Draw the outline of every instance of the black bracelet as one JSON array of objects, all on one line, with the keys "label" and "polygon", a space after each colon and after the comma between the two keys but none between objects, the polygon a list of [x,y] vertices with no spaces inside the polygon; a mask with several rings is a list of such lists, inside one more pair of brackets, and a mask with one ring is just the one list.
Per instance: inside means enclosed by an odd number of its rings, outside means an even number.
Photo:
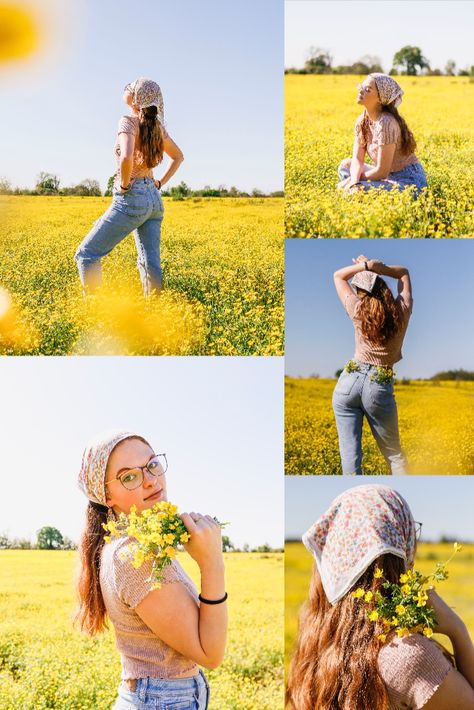
[{"label": "black bracelet", "polygon": [[209,600],[205,598],[203,598],[199,593],[198,597],[201,602],[206,604],[213,605],[219,604],[224,602],[227,600],[228,596],[227,591],[224,596],[220,599],[216,600]]},{"label": "black bracelet", "polygon": [[369,270],[368,267],[368,263],[369,262],[365,261],[364,260],[365,270]]},{"label": "black bracelet", "polygon": [[124,191],[128,191],[130,188],[130,183],[127,187],[123,187],[120,183],[120,188]]},{"label": "black bracelet", "polygon": [[159,183],[158,188],[160,190],[161,190],[161,186],[162,186],[161,180],[158,179],[157,182]]}]

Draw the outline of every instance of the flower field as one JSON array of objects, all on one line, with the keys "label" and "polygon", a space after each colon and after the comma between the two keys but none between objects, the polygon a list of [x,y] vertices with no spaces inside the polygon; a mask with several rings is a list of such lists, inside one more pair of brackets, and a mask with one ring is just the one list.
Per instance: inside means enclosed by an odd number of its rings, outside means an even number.
[{"label": "flower field", "polygon": [[[398,409],[401,444],[407,456],[410,474],[474,474],[474,382],[445,382],[411,381],[410,385],[395,382],[395,393]],[[331,403],[332,393],[337,381],[328,379],[305,379],[287,378],[285,388],[285,470],[287,474],[340,474],[341,470],[336,427]],[[363,473],[373,475],[390,473],[365,421],[362,443],[364,455],[363,462]]]},{"label": "flower field", "polygon": [[[72,583],[75,553],[59,551],[42,551],[2,550],[0,556],[0,710],[45,710],[52,707],[61,710],[109,710],[116,696],[116,689],[120,681],[120,662],[111,631],[92,640],[71,628],[74,600]],[[229,598],[229,635],[228,648],[224,662],[218,669],[207,672],[211,688],[210,710],[272,710],[283,705],[283,554],[229,553],[225,555]],[[197,566],[187,555],[181,555],[180,560],[188,573],[197,581],[199,577]]]},{"label": "flower field", "polygon": [[426,170],[429,190],[415,202],[407,192],[359,194],[346,195],[336,192],[337,168],[341,160],[352,155],[354,122],[362,110],[356,103],[356,85],[363,77],[326,75],[287,75],[285,79],[286,136],[285,141],[286,236],[294,237],[474,237],[474,190],[470,167],[474,162],[474,113],[471,108],[474,101],[474,81],[468,77],[396,77],[405,92],[400,111],[414,134],[418,145],[417,155]]},{"label": "flower field", "polygon": [[10,196],[1,198],[2,235],[0,245],[0,354],[62,354],[281,355],[283,348],[283,198],[196,198],[182,202],[165,199],[165,213],[161,241],[164,289],[160,298],[146,302],[141,293],[134,240],[130,235],[104,261],[104,285],[99,294],[84,301],[74,259],[75,250],[94,222],[109,206],[111,198],[71,197]]},{"label": "flower field", "polygon": [[[301,542],[290,542],[285,544],[285,646],[287,663],[291,654],[297,633],[299,609],[307,597],[313,563],[313,559]],[[466,624],[472,637],[474,637],[474,545],[463,544],[461,552],[448,564],[449,578],[437,585],[437,590],[444,600],[459,614]],[[453,547],[451,543],[421,543],[418,547],[415,565],[423,574],[430,574],[435,568],[437,562],[445,562],[451,556]],[[433,636],[449,650],[453,650],[446,636],[436,635]]]}]

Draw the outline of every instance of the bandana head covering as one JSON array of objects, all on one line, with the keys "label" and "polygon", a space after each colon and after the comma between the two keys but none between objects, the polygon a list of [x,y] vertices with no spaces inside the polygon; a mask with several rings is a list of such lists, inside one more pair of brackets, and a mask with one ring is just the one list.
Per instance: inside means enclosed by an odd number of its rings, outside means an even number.
[{"label": "bandana head covering", "polygon": [[368,75],[374,79],[377,87],[377,89],[382,105],[393,104],[396,109],[402,102],[403,91],[399,85],[391,76],[381,73],[372,73]]},{"label": "bandana head covering", "polygon": [[399,493],[385,485],[363,485],[349,489],[336,498],[328,509],[303,536],[303,543],[313,555],[316,561],[324,590],[329,601],[333,605],[347,593],[364,573],[373,561],[381,555],[391,553],[403,559],[409,565],[413,562],[415,551],[415,525],[409,506]]},{"label": "bandana head covering", "polygon": [[129,85],[130,90],[133,95],[133,102],[141,109],[156,105],[157,111],[157,118],[163,126],[164,120],[164,104],[161,90],[159,85],[151,79],[141,77]]},{"label": "bandana head covering", "polygon": [[139,436],[138,434],[124,431],[107,432],[99,436],[86,447],[83,454],[82,463],[78,478],[78,485],[88,499],[96,503],[106,506],[105,481],[106,468],[110,454],[117,444],[128,438]]},{"label": "bandana head covering", "polygon": [[370,293],[373,291],[377,278],[377,273],[366,270],[358,273],[352,278],[351,283],[352,286],[361,288]]}]

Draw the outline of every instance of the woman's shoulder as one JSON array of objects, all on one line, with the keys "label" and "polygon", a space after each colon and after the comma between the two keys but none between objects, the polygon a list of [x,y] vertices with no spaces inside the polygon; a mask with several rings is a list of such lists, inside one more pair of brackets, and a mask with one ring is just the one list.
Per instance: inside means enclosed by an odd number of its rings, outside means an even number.
[{"label": "woman's shoulder", "polygon": [[362,112],[357,118],[355,122],[355,126],[359,128],[362,124],[364,120],[365,114],[365,112]]},{"label": "woman's shoulder", "polygon": [[389,691],[395,698],[402,699],[412,707],[421,707],[434,693],[451,668],[453,667],[439,645],[434,641],[420,634],[415,634],[405,637],[395,637],[381,648],[378,659],[379,672]]},{"label": "woman's shoulder", "polygon": [[125,132],[128,133],[136,133],[138,129],[139,124],[139,120],[137,116],[129,115],[122,115],[119,120],[117,133]]}]

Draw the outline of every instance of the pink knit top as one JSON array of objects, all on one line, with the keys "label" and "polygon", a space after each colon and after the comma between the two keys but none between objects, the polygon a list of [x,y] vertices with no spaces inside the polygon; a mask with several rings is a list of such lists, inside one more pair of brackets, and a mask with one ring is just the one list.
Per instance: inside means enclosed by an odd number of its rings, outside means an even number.
[{"label": "pink knit top", "polygon": [[355,350],[354,359],[362,362],[385,367],[392,367],[392,365],[402,359],[402,353],[401,349],[408,325],[412,310],[412,299],[406,300],[399,295],[395,301],[400,304],[403,319],[402,326],[393,338],[382,344],[375,344],[365,338],[361,331],[359,313],[361,301],[355,294],[348,294],[344,302],[344,306],[353,323],[355,331]]},{"label": "pink knit top", "polygon": [[[135,609],[151,590],[152,583],[147,580],[151,572],[151,561],[145,562],[139,569],[135,569],[128,558],[123,558],[132,539],[128,537],[113,539],[111,543],[105,544],[101,554],[100,585],[108,615],[114,627],[117,647],[121,655],[122,665],[122,680],[148,677],[159,678],[176,678],[184,674],[191,675],[193,670],[197,674],[199,669],[195,662],[185,657],[158,638],[136,613]],[[175,559],[172,564],[164,569],[163,584],[182,583],[198,606],[199,604],[197,588]]]},{"label": "pink knit top", "polygon": [[396,637],[384,645],[379,653],[378,664],[379,672],[387,688],[389,696],[390,710],[418,710],[423,707],[435,693],[453,666],[445,656],[438,645],[433,641],[419,634],[415,634],[411,636],[400,638]]},{"label": "pink knit top", "polygon": [[152,169],[147,167],[143,160],[143,155],[136,147],[138,141],[139,127],[139,120],[137,116],[127,115],[123,115],[119,120],[117,132],[117,140],[114,147],[114,151],[117,162],[117,176],[116,183],[120,178],[120,146],[118,138],[120,133],[127,133],[135,136],[135,145],[133,157],[132,173],[130,178],[131,180],[138,177],[149,177],[153,178],[153,174]]},{"label": "pink knit top", "polygon": [[375,164],[377,161],[377,154],[379,146],[390,144],[395,144],[395,151],[390,172],[397,172],[408,166],[419,162],[415,154],[403,154],[401,148],[401,131],[398,123],[394,116],[387,112],[383,112],[376,121],[368,120],[368,141],[366,142],[363,135],[361,125],[363,121],[365,114],[361,114],[357,119],[355,126],[355,136],[360,146],[365,148],[367,153]]}]

